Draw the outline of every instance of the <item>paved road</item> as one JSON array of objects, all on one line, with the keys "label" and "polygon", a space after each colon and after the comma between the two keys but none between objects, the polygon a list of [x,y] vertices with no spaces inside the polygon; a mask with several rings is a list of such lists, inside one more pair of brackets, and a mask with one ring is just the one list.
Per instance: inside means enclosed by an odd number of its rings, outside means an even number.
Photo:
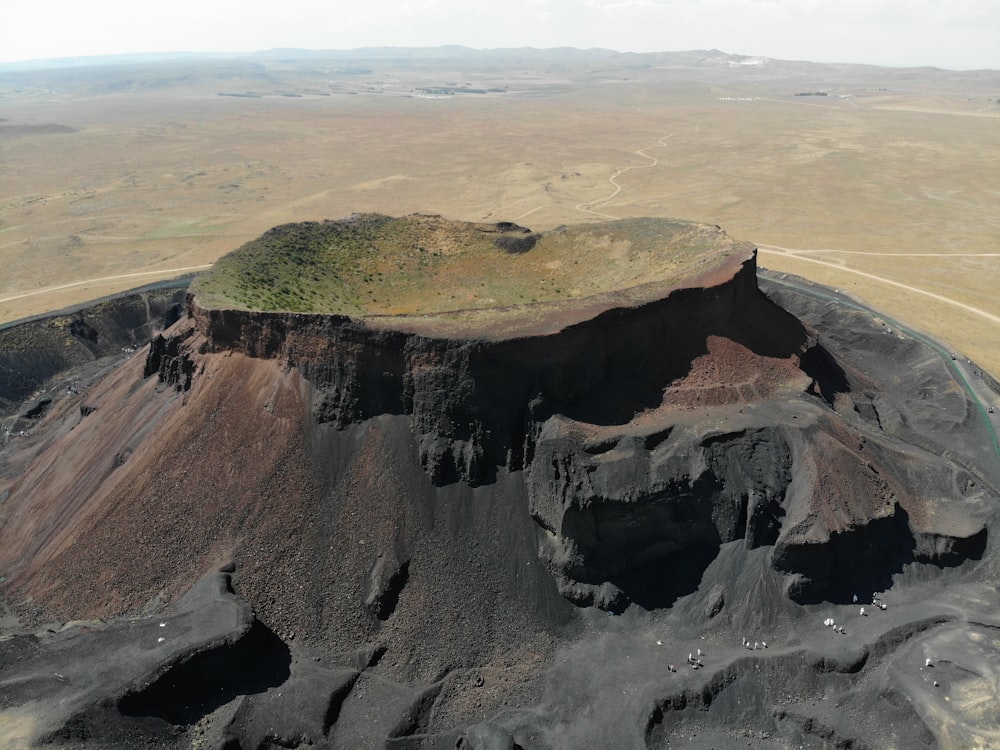
[{"label": "paved road", "polygon": [[806,296],[870,314],[885,321],[887,325],[900,331],[927,346],[939,354],[955,375],[957,381],[967,393],[970,401],[981,417],[989,434],[995,454],[1000,461],[1000,442],[997,435],[997,427],[1000,423],[1000,385],[971,360],[958,357],[944,344],[922,333],[916,331],[872,308],[836,290],[819,286],[790,275],[759,269],[759,275],[764,279],[778,285],[790,288]]}]

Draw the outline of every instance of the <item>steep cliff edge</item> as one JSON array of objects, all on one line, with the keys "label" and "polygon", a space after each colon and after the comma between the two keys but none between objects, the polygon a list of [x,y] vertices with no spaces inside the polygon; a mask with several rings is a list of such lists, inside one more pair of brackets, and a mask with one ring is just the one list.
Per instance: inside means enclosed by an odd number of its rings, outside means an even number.
[{"label": "steep cliff edge", "polygon": [[[27,621],[160,613],[169,630],[174,605],[195,579],[220,567],[232,571],[232,590],[251,606],[274,670],[218,685],[222,698],[183,703],[199,666],[149,659],[132,685],[90,701],[51,737],[144,737],[180,744],[207,728],[216,748],[309,741],[331,747],[665,747],[714,702],[708,723],[724,734],[749,725],[780,747],[881,735],[873,721],[857,726],[821,712],[813,698],[833,692],[848,702],[860,700],[841,676],[866,669],[890,686],[901,743],[925,747],[937,724],[912,708],[910,682],[885,682],[888,667],[913,677],[894,653],[961,611],[985,628],[996,592],[982,586],[996,571],[996,473],[948,452],[976,428],[967,402],[943,368],[923,357],[911,366],[936,388],[895,389],[847,355],[853,342],[879,331],[866,321],[840,340],[805,324],[760,292],[752,247],[688,225],[684,237],[711,238],[718,253],[687,276],[537,304],[354,315],[218,308],[191,294],[184,318],[85,392],[51,404],[31,439],[0,452],[0,567],[4,595]],[[58,642],[45,636],[37,643],[21,638],[10,664],[57,664]],[[896,596],[892,614],[860,621],[852,599],[888,590]],[[850,606],[860,640],[827,642],[822,613],[845,617]],[[943,577],[971,591],[967,603],[940,596],[918,613],[927,587]],[[540,237],[498,249],[522,260],[547,247]],[[613,242],[599,242],[601,225],[589,225],[586,245],[623,253],[619,225]],[[475,236],[536,236],[505,225]],[[748,714],[735,706],[756,701],[778,708]],[[905,431],[930,422],[934,424],[916,445]],[[35,684],[27,677],[15,694],[33,700]],[[772,643],[748,654],[747,635]],[[796,695],[768,692],[801,679]],[[246,623],[225,642],[243,643]]]},{"label": "steep cliff edge", "polygon": [[563,413],[596,424],[626,424],[639,414],[665,404],[676,407],[713,406],[764,399],[783,386],[832,394],[842,385],[835,365],[818,350],[801,324],[764,297],[756,288],[754,255],[749,247],[741,258],[728,258],[706,278],[664,288],[659,299],[629,307],[613,307],[614,299],[589,300],[574,304],[530,306],[503,311],[508,334],[499,339],[478,337],[474,327],[463,335],[433,335],[437,329],[450,333],[461,313],[401,317],[390,330],[389,319],[205,309],[192,295],[188,310],[207,352],[236,351],[252,357],[272,358],[299,369],[313,387],[313,418],[340,428],[383,414],[406,414],[420,447],[422,463],[435,483],[491,481],[498,466],[519,470],[532,455],[534,440],[531,426],[542,414]]},{"label": "steep cliff edge", "polygon": [[[858,588],[881,588],[909,561],[951,564],[982,556],[987,535],[984,510],[972,505],[957,513],[942,498],[967,495],[970,479],[960,467],[937,466],[918,477],[899,478],[899,467],[916,463],[901,449],[844,424],[836,406],[855,414],[848,375],[800,322],[766,298],[757,287],[755,252],[748,245],[682,282],[578,300],[501,310],[503,325],[484,335],[466,311],[364,318],[210,309],[189,296],[188,310],[203,353],[229,351],[277,361],[300,371],[312,387],[312,422],[342,430],[381,415],[405,416],[424,471],[435,485],[495,483],[498,472],[524,472],[530,514],[542,531],[538,550],[563,595],[575,603],[620,611],[634,601],[648,608],[667,606],[693,589],[722,544],[744,539],[748,547],[775,546],[774,568],[786,575],[786,593],[798,601],[843,600]],[[176,360],[160,377],[178,379]]]},{"label": "steep cliff edge", "polygon": [[[10,416],[17,406],[44,387],[51,379],[68,370],[106,357],[131,353],[147,344],[152,337],[175,323],[183,314],[187,279],[140,290],[88,305],[22,322],[0,326],[0,417]],[[38,400],[48,397],[41,393]]]}]

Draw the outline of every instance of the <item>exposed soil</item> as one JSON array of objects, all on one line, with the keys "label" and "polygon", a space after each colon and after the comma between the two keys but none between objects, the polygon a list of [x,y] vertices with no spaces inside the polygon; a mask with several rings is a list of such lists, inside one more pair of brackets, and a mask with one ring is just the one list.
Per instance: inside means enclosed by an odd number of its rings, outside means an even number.
[{"label": "exposed soil", "polygon": [[188,314],[139,356],[109,361],[40,410],[30,435],[13,438],[0,449],[0,591],[18,623],[0,635],[0,742],[106,748],[139,746],[477,748],[985,747],[1000,740],[995,714],[1000,659],[995,526],[1000,469],[983,417],[945,357],[867,316],[783,287],[760,293],[752,256],[644,303],[607,308],[530,335],[465,338],[315,316],[206,310],[190,299]]}]

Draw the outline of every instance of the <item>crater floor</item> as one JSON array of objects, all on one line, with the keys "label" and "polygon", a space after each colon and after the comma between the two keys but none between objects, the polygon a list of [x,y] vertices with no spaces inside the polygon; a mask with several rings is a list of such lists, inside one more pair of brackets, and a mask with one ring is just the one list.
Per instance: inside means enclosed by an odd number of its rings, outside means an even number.
[{"label": "crater floor", "polygon": [[646,218],[560,228],[540,234],[509,222],[488,224],[453,221],[438,216],[414,215],[396,218],[375,214],[355,214],[348,219],[285,225],[274,228],[221,259],[192,285],[202,305],[212,308],[227,307],[257,310],[341,314],[357,317],[386,315],[401,316],[503,308],[546,302],[566,302],[604,295],[624,294],[632,301],[651,299],[667,288],[705,273],[734,255],[743,258],[753,250],[749,243],[734,241],[717,227],[681,221]]}]

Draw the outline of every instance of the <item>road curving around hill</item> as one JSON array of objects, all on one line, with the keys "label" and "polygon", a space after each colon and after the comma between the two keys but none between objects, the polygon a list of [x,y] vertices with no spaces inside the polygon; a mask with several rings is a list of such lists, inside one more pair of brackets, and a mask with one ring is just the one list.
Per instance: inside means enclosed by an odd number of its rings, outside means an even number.
[{"label": "road curving around hill", "polygon": [[[944,344],[889,317],[877,310],[835,290],[819,286],[788,274],[759,269],[761,277],[772,283],[792,289],[802,295],[843,307],[863,312],[885,321],[890,326],[918,341],[937,353],[953,372],[980,416],[990,437],[993,451],[1000,461],[1000,441],[993,423],[1000,405],[1000,390],[995,382],[970,360],[963,361],[947,349]],[[889,280],[884,280],[899,286],[905,286]]]}]

